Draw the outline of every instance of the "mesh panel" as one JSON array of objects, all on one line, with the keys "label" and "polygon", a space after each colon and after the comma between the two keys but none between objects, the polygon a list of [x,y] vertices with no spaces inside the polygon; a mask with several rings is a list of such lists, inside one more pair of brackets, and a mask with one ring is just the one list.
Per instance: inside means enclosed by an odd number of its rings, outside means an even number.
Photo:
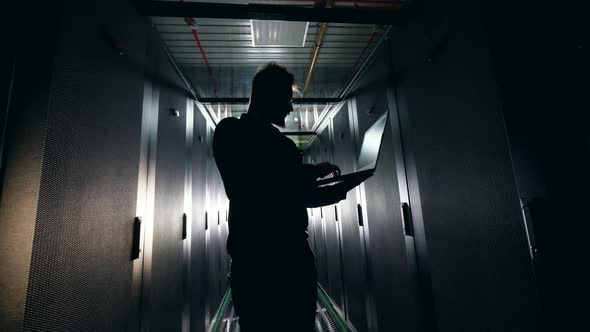
[{"label": "mesh panel", "polygon": [[[184,196],[185,174],[184,170],[186,157],[185,143],[186,137],[186,97],[167,87],[161,86],[156,165],[154,228],[152,267],[151,304],[151,328],[157,331],[179,331],[181,327],[182,306],[184,293],[183,284],[183,260],[182,217],[184,210]],[[178,116],[172,115],[172,108],[179,112]],[[162,69],[168,68],[164,62]]]},{"label": "mesh panel", "polygon": [[[411,139],[416,163],[429,256],[439,331],[518,331],[541,330],[536,325],[539,312],[533,278],[508,149],[486,44],[478,16],[469,14],[454,31],[459,31],[434,61],[423,70],[408,72],[403,83],[412,128]],[[463,1],[460,10],[478,14],[477,3]],[[411,43],[407,47],[403,44],[397,47],[409,57],[417,48]],[[446,6],[432,7],[433,13]]]},{"label": "mesh panel", "polygon": [[[58,41],[51,83],[39,197],[26,306],[23,324],[25,331],[126,331],[135,329],[136,307],[131,292],[132,263],[130,259],[131,247],[131,227],[135,212],[138,174],[143,75],[126,70],[126,59],[142,63],[145,49],[145,41],[137,31],[145,26],[134,23],[129,8],[112,8],[113,14],[109,19],[109,27],[124,39],[127,50],[127,58],[123,58],[104,43],[102,27],[87,23],[94,20],[99,11],[88,10],[86,2],[67,6]],[[125,30],[118,30],[122,17],[126,18]]]}]

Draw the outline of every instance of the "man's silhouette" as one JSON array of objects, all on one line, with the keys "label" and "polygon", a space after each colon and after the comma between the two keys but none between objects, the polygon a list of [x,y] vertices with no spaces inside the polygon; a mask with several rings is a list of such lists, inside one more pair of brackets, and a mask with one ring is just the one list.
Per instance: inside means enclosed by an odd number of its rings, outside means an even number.
[{"label": "man's silhouette", "polygon": [[293,109],[291,104],[293,91],[294,76],[284,68],[272,62],[259,68],[253,79],[249,111],[239,118],[228,118],[220,121],[215,131],[213,143],[214,156],[230,202],[227,249],[232,259],[230,281],[234,305],[242,331],[314,331],[317,294],[317,280],[314,255],[309,245],[307,232],[308,220],[306,208],[333,204],[346,197],[346,191],[335,187],[318,188],[315,184],[317,178],[340,172],[338,167],[325,162],[317,165],[303,165],[301,154],[294,143],[272,125],[284,127],[286,117]]}]

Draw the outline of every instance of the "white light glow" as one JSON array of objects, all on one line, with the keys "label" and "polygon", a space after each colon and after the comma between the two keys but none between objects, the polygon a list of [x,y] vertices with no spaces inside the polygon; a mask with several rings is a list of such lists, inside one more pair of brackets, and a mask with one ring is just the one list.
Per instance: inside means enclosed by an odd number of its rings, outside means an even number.
[{"label": "white light glow", "polygon": [[[252,46],[256,46],[255,45],[254,39],[255,41],[255,35],[253,25],[253,20],[250,20],[251,36],[252,42]],[[257,39],[259,37],[257,36],[256,36]]]},{"label": "white light glow", "polygon": [[305,44],[309,22],[303,22],[272,21],[268,20],[251,20],[251,33],[253,42],[252,46],[264,46],[287,47],[303,47]]}]

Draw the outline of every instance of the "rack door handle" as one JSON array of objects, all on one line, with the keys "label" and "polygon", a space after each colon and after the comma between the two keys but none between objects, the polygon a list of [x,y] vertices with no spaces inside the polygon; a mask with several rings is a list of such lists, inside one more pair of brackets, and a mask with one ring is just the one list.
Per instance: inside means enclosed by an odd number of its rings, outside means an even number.
[{"label": "rack door handle", "polygon": [[133,227],[133,234],[132,245],[131,260],[134,260],[138,258],[141,251],[140,247],[141,225],[141,219],[140,217],[136,217],[134,218]]},{"label": "rack door handle", "polygon": [[410,207],[408,203],[404,202],[402,203],[401,204],[401,212],[402,222],[404,233],[407,236],[414,236],[413,224],[412,223],[411,218]]},{"label": "rack door handle", "polygon": [[186,213],[183,213],[182,220],[182,240],[185,240],[187,237],[187,217]]},{"label": "rack door handle", "polygon": [[364,225],[363,215],[362,206],[361,204],[357,204],[357,213],[358,223],[360,227],[363,227]]},{"label": "rack door handle", "polygon": [[532,260],[535,261],[538,259],[539,252],[535,235],[534,224],[534,216],[539,216],[548,215],[542,211],[538,212],[537,209],[539,208],[548,206],[547,202],[542,198],[526,199],[528,198],[521,198],[521,211],[522,211],[525,233],[529,249],[529,253]]}]

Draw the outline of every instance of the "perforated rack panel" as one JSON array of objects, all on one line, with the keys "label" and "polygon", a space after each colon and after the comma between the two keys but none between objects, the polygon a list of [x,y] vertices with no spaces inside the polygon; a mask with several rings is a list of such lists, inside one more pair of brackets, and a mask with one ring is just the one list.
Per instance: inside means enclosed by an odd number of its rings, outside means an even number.
[{"label": "perforated rack panel", "polygon": [[[129,20],[131,7],[114,2],[107,13],[86,3],[72,1],[64,10],[53,64],[48,106],[41,179],[23,326],[24,331],[128,331],[137,329],[137,304],[132,294],[131,229],[136,210],[143,85],[143,73],[129,70],[129,61],[141,63],[145,60],[145,38],[138,38],[145,27],[139,21]],[[104,39],[105,30],[118,37],[126,47],[125,57],[114,51]],[[96,20],[107,22],[105,26],[87,23]]]}]

